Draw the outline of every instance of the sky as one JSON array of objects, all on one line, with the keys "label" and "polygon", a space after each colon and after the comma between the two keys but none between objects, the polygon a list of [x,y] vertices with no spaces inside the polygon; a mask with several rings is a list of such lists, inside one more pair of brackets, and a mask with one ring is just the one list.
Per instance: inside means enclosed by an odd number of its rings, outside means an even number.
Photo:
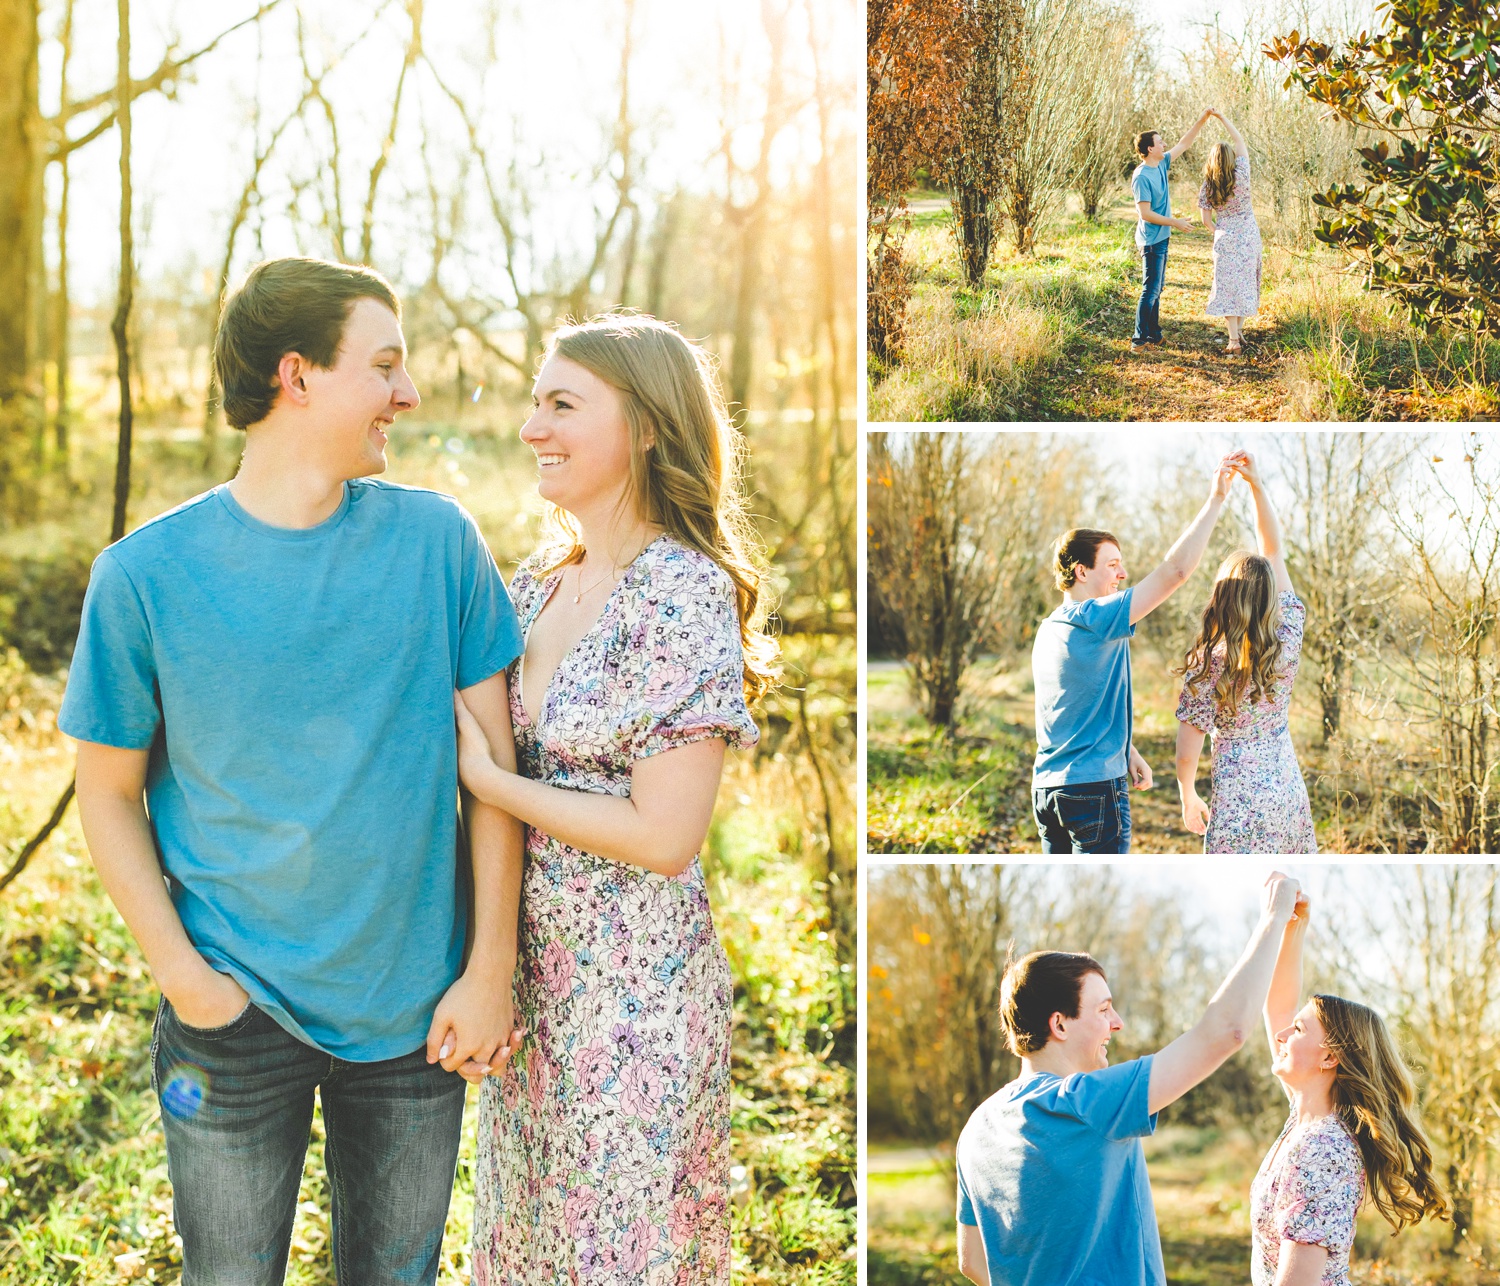
[{"label": "sky", "polygon": [[[622,0],[556,0],[543,6],[512,0],[444,0],[425,6],[424,43],[448,82],[470,103],[483,100],[482,125],[492,151],[504,159],[516,154],[538,176],[535,195],[546,224],[563,238],[591,221],[588,166],[599,150],[601,123],[614,115]],[[251,119],[258,86],[267,128],[294,103],[301,83],[294,6],[286,0],[265,22],[230,36],[172,102],[158,93],[139,100],[134,118],[138,252],[144,276],[193,261],[207,267],[219,258],[230,209],[252,163]],[[726,65],[753,88],[766,58],[757,5],[734,0],[638,0],[634,88],[650,182],[702,187],[721,132],[714,98]],[[301,0],[308,46],[319,63],[352,46],[328,78],[348,165],[346,209],[357,212],[386,125],[407,29],[402,5],[374,0]],[[75,154],[71,252],[76,292],[84,298],[113,291],[117,246],[118,148],[113,132]],[[135,0],[132,25],[133,75],[149,73],[169,46],[194,50],[256,8],[255,0]],[[419,160],[419,115],[433,124],[432,147],[452,167],[461,148],[460,122],[426,75],[407,87],[402,133],[381,192],[426,189]],[[114,81],[115,5],[108,0],[76,0],[79,43],[70,77],[77,96],[106,88]],[[810,8],[825,33],[824,73],[857,85],[862,29],[855,0],[813,0],[793,16],[804,33]],[[55,42],[43,44],[43,110],[55,107],[59,59]],[[807,153],[808,133],[794,129],[784,138],[777,161],[783,171]],[[293,251],[288,227],[267,228],[266,255]],[[315,168],[319,156],[288,135],[288,160]],[[481,35],[487,10],[500,14],[499,38],[491,50]],[[733,140],[741,155],[759,145],[756,131],[742,127]],[[43,33],[56,29],[61,5],[53,0],[44,14]]]}]

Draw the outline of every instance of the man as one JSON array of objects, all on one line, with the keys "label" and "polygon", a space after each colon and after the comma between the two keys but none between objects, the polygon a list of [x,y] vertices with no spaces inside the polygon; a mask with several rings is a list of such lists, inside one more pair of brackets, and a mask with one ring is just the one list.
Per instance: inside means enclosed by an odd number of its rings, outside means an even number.
[{"label": "man", "polygon": [[1277,872],[1266,880],[1262,916],[1241,957],[1196,1025],[1156,1054],[1110,1067],[1107,1042],[1122,1028],[1102,966],[1085,954],[1043,951],[1008,965],[1001,984],[1000,1016],[1008,1047],[1021,1058],[1020,1076],[979,1106],[960,1135],[956,1150],[959,1269],[976,1286],[1165,1286],[1166,1278],[1141,1139],[1154,1131],[1158,1112],[1209,1076],[1241,1047],[1258,1021],[1269,990],[1283,931],[1302,904],[1296,882]]},{"label": "man", "polygon": [[1169,194],[1169,175],[1171,164],[1189,149],[1213,112],[1212,108],[1206,110],[1176,145],[1167,149],[1158,130],[1145,131],[1136,136],[1135,147],[1143,159],[1132,175],[1131,186],[1139,210],[1135,240],[1143,255],[1143,284],[1137,307],[1135,331],[1131,343],[1131,352],[1142,352],[1149,345],[1159,345],[1163,340],[1159,317],[1159,305],[1164,279],[1171,230],[1192,231],[1195,227],[1190,221],[1172,216]]},{"label": "man", "polygon": [[1159,566],[1135,587],[1123,589],[1127,574],[1118,540],[1108,531],[1087,528],[1068,531],[1055,542],[1054,581],[1063,594],[1063,603],[1038,626],[1032,657],[1038,747],[1033,776],[1034,813],[1044,853],[1128,854],[1130,841],[1130,784],[1145,790],[1152,786],[1152,770],[1132,745],[1133,708],[1129,646],[1137,625],[1185,583],[1201,560],[1234,476],[1231,454],[1215,469],[1207,501]]},{"label": "man", "polygon": [[214,355],[228,421],[247,435],[237,477],[145,524],[96,559],[59,725],[78,741],[77,794],[85,834],[100,876],[162,989],[151,1053],[188,1286],[258,1286],[283,1281],[315,1095],[322,1094],[338,1277],[364,1286],[435,1281],[459,1144],[465,1082],[502,1063],[515,1047],[511,1005],[522,847],[521,828],[497,809],[473,804],[469,826],[474,907],[470,950],[456,853],[458,792],[451,692],[460,688],[499,753],[514,763],[504,670],[523,646],[506,590],[474,522],[449,496],[378,482],[391,422],[420,401],[406,368],[399,301],[375,272],[303,258],[264,262],[225,303]]}]

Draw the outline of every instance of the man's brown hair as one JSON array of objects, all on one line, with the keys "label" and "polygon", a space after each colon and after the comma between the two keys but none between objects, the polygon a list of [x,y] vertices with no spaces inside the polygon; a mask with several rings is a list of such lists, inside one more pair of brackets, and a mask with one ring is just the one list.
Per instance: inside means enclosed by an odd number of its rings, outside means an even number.
[{"label": "man's brown hair", "polygon": [[283,356],[294,351],[318,368],[329,369],[335,364],[351,304],[359,298],[372,298],[400,317],[400,303],[388,280],[370,268],[295,256],[263,262],[225,299],[212,355],[227,423],[241,429],[259,422],[270,413],[278,391],[277,369]]},{"label": "man's brown hair", "polygon": [[1099,548],[1105,543],[1112,543],[1119,547],[1119,541],[1112,533],[1099,529],[1082,528],[1068,531],[1056,540],[1054,550],[1054,582],[1059,590],[1067,590],[1075,584],[1077,579],[1076,573],[1079,566],[1090,569],[1095,566]]},{"label": "man's brown hair", "polygon": [[1056,1012],[1075,1018],[1079,1016],[1082,979],[1092,972],[1105,979],[1103,967],[1087,953],[1037,951],[1017,960],[1008,961],[1001,983],[999,1017],[1008,1048],[1018,1057],[1028,1056],[1042,1050],[1050,1037],[1050,1018]]},{"label": "man's brown hair", "polygon": [[1153,145],[1153,139],[1161,132],[1154,129],[1141,132],[1136,136],[1134,145],[1137,152],[1144,157]]}]

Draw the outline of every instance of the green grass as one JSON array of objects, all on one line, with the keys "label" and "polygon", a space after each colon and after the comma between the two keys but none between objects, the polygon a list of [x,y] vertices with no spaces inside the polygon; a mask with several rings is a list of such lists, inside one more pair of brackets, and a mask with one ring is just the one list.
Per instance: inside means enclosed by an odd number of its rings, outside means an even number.
[{"label": "green grass", "polygon": [[1161,306],[1166,345],[1138,356],[1129,351],[1140,272],[1134,241],[1135,209],[1124,194],[1095,221],[1067,212],[1043,227],[1033,255],[1019,257],[1003,235],[997,238],[983,282],[976,290],[963,277],[948,207],[917,210],[902,251],[913,274],[903,360],[891,366],[871,360],[869,406],[872,421],[1101,420],[1472,420],[1500,418],[1500,340],[1418,332],[1388,296],[1367,290],[1341,257],[1325,246],[1301,247],[1271,221],[1265,220],[1261,310],[1245,327],[1251,346],[1243,358],[1227,359],[1220,350],[1225,324],[1202,313],[1212,279],[1212,241],[1205,232],[1175,234]]}]

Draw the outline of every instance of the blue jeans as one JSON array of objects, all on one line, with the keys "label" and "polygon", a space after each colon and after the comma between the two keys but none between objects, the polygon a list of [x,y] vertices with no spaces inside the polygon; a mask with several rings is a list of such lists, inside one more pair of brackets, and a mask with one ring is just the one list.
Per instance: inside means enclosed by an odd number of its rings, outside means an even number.
[{"label": "blue jeans", "polygon": [[1033,792],[1034,813],[1042,843],[1042,853],[1125,854],[1129,852],[1131,833],[1129,778],[1124,776],[1108,781],[1035,788]]},{"label": "blue jeans", "polygon": [[316,1093],[321,1093],[326,1136],[325,1160],[332,1207],[332,1252],[337,1280],[350,1286],[432,1285],[437,1277],[443,1232],[456,1169],[466,1082],[426,1060],[425,1047],[400,1058],[367,1064],[346,1062],[301,1043],[253,1004],[225,1027],[207,1030],[186,1027],[164,998],[157,1012],[152,1048],[152,1082],[162,1110],[177,1232],[183,1240],[183,1286],[279,1286],[283,1283]]},{"label": "blue jeans", "polygon": [[1159,316],[1159,304],[1163,286],[1169,243],[1169,238],[1143,248],[1143,285],[1136,312],[1136,323],[1132,343],[1160,342],[1162,338]]}]

